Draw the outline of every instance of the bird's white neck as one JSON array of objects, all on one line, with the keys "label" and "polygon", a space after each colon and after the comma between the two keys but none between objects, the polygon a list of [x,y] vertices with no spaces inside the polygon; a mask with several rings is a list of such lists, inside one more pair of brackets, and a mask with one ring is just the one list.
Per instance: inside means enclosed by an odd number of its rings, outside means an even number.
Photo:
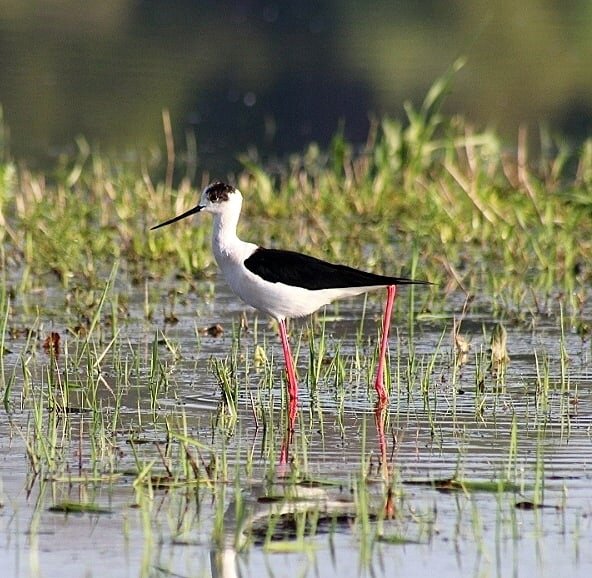
[{"label": "bird's white neck", "polygon": [[221,213],[214,216],[212,239],[212,246],[217,262],[223,254],[231,253],[239,240],[237,234],[238,215],[230,213]]},{"label": "bird's white neck", "polygon": [[215,258],[219,266],[224,270],[224,265],[230,261],[238,261],[244,259],[246,254],[250,251],[252,252],[251,245],[240,240],[237,235],[237,227],[241,209],[241,203],[237,202],[232,205],[228,204],[223,211],[214,215],[212,238],[212,245]]}]

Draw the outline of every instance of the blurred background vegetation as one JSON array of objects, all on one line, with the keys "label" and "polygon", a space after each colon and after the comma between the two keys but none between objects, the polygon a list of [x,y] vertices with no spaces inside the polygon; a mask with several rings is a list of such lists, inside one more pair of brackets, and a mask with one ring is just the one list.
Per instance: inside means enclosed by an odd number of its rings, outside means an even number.
[{"label": "blurred background vegetation", "polygon": [[90,2],[72,0],[0,0],[0,99],[5,123],[10,128],[9,149],[13,156],[37,167],[73,150],[79,134],[104,152],[123,154],[163,146],[162,109],[169,110],[178,149],[194,148],[200,165],[218,171],[235,170],[237,155],[251,148],[264,160],[302,149],[313,140],[325,147],[338,129],[352,142],[365,142],[372,118],[387,114],[403,118],[404,101],[420,102],[431,84],[462,54],[469,62],[457,76],[444,111],[461,113],[480,127],[493,126],[509,146],[515,145],[518,126],[527,124],[534,135],[542,125],[577,144],[592,132],[592,3],[588,0],[447,0],[373,0],[210,1],[206,0],[106,0]]}]

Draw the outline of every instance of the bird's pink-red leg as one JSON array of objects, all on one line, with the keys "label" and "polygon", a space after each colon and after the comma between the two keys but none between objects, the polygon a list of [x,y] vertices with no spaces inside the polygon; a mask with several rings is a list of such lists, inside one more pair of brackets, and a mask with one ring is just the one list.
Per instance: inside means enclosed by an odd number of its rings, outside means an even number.
[{"label": "bird's pink-red leg", "polygon": [[384,382],[384,370],[386,359],[386,355],[388,347],[388,339],[393,306],[396,295],[396,285],[387,286],[387,297],[382,326],[382,334],[377,373],[375,383],[375,388],[380,402],[387,402],[388,396]]},{"label": "bird's pink-red leg", "polygon": [[384,475],[388,476],[387,453],[387,447],[385,431],[386,411],[388,400],[388,394],[384,382],[384,371],[388,346],[388,340],[391,317],[396,294],[396,286],[387,286],[387,300],[385,308],[382,326],[382,332],[378,366],[375,384],[375,388],[378,395],[374,414],[379,444],[381,469]]},{"label": "bird's pink-red leg", "polygon": [[298,403],[298,388],[294,365],[286,330],[285,320],[279,320],[279,326],[280,338],[281,338],[286,370],[288,381],[288,421],[286,434],[282,446],[280,456],[280,464],[287,464],[288,460],[288,455],[296,420]]},{"label": "bird's pink-red leg", "polygon": [[285,365],[288,379],[288,393],[290,402],[297,401],[298,395],[298,388],[293,360],[287,335],[285,320],[279,320],[279,329],[285,361]]}]

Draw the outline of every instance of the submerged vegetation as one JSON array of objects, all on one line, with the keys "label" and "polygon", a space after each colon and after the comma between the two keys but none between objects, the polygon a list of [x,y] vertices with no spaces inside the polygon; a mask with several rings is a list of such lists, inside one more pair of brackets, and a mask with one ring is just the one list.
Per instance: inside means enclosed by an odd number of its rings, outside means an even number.
[{"label": "submerged vegetation", "polygon": [[[267,245],[288,247],[373,270],[428,279],[435,285],[421,290],[410,288],[397,302],[398,331],[393,335],[387,380],[392,394],[389,411],[372,413],[371,376],[376,362],[377,308],[375,298],[337,305],[310,322],[295,323],[290,331],[304,394],[295,432],[286,435],[280,360],[266,322],[223,300],[215,280],[207,222],[149,232],[150,226],[195,205],[198,191],[213,175],[192,184],[171,148],[165,169],[148,158],[138,163],[105,158],[80,142],[78,157],[62,160],[51,174],[34,174],[4,153],[0,166],[0,391],[3,401],[0,456],[22,451],[26,496],[38,500],[28,526],[33,549],[40,539],[39,526],[48,515],[117,517],[123,538],[130,539],[130,504],[146,551],[139,575],[176,572],[161,547],[211,542],[221,566],[225,555],[260,545],[263,552],[315,553],[314,536],[327,535],[332,559],[343,534],[355,535],[360,568],[374,568],[395,545],[429,546],[432,552],[440,532],[456,543],[470,534],[476,545],[475,573],[481,569],[492,533],[497,566],[503,566],[502,544],[521,539],[521,516],[546,507],[564,515],[560,532],[571,535],[576,552],[588,514],[581,502],[565,514],[570,479],[572,500],[589,462],[578,453],[590,442],[590,425],[583,416],[592,403],[589,392],[591,307],[587,301],[592,273],[592,140],[573,150],[543,134],[538,158],[528,155],[528,135],[520,133],[516,148],[504,148],[493,132],[474,129],[464,119],[444,117],[439,110],[458,64],[432,87],[419,109],[408,105],[406,123],[386,118],[376,123],[364,147],[356,148],[337,134],[328,152],[314,146],[271,169],[245,155],[243,172],[229,177],[245,195],[242,236]],[[568,444],[580,462],[552,461]],[[287,443],[291,460],[283,469],[276,464]],[[530,528],[543,541],[547,535],[538,517]]]}]

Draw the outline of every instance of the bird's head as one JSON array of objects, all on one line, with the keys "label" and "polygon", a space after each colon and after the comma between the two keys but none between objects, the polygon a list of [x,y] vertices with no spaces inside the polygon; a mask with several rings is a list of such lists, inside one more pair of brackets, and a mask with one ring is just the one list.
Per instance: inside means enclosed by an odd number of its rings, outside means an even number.
[{"label": "bird's head", "polygon": [[199,212],[206,212],[214,214],[221,214],[228,211],[240,211],[242,203],[242,196],[239,190],[232,186],[219,181],[214,181],[204,188],[201,194],[199,203],[195,207],[152,228],[155,229],[168,225]]},{"label": "bird's head", "polygon": [[214,214],[222,213],[230,209],[230,207],[235,207],[238,203],[239,209],[242,202],[242,196],[239,190],[232,186],[219,181],[215,181],[205,187],[202,192],[199,204],[201,211],[208,212]]}]

